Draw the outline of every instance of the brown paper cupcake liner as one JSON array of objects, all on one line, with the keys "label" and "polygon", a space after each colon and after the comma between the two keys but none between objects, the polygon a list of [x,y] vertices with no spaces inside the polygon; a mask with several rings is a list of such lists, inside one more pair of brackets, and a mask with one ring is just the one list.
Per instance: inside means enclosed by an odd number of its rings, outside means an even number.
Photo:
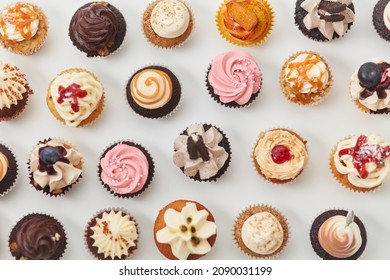
[{"label": "brown paper cupcake liner", "polygon": [[138,249],[138,245],[140,233],[138,224],[134,217],[124,208],[115,207],[113,208],[105,208],[100,210],[96,212],[88,222],[84,230],[84,245],[86,249],[90,254],[93,258],[100,260],[113,260],[112,258],[108,257],[104,258],[104,253],[99,253],[97,247],[93,246],[94,241],[91,237],[93,234],[92,227],[96,225],[96,219],[102,217],[103,213],[108,213],[112,211],[117,213],[121,211],[123,216],[129,215],[129,220],[135,222],[136,231],[138,235],[138,239],[134,240],[135,246],[129,248],[128,252],[128,256],[122,255],[121,258],[115,256],[114,260],[124,260],[128,259],[134,251]]},{"label": "brown paper cupcake liner", "polygon": [[[206,123],[202,123],[203,126],[205,130],[210,129],[208,128],[214,127],[221,133],[223,137],[220,143],[219,142],[219,146],[223,147],[228,154],[228,157],[225,163],[222,167],[217,173],[217,174],[207,179],[201,179],[199,173],[199,172],[194,176],[189,176],[185,175],[184,171],[184,167],[180,168],[180,169],[185,176],[195,181],[200,182],[216,182],[227,170],[230,164],[232,157],[231,147],[230,142],[226,135],[219,127]],[[188,135],[187,130],[189,126],[179,135]],[[197,123],[192,124],[193,125]]]},{"label": "brown paper cupcake liner", "polygon": [[[282,67],[279,78],[279,83],[282,91],[285,97],[291,102],[298,105],[303,106],[312,106],[320,104],[326,99],[333,85],[334,80],[333,79],[332,71],[327,61],[321,56],[317,53],[313,51],[301,51],[293,54],[286,59]],[[310,94],[308,95],[303,94],[296,93],[290,90],[289,86],[285,80],[285,69],[288,63],[297,57],[301,54],[307,54],[305,53],[317,55],[324,63],[327,67],[329,73],[329,77],[328,82],[326,86],[321,93]],[[301,96],[297,97],[298,94]]]},{"label": "brown paper cupcake liner", "polygon": [[1,141],[0,142],[0,153],[4,154],[7,159],[8,163],[8,169],[6,174],[4,178],[0,182],[0,197],[2,197],[8,194],[16,185],[18,181],[18,171],[19,173],[18,167],[19,169],[18,164],[16,158],[14,154],[8,146]]},{"label": "brown paper cupcake liner", "polygon": [[[295,183],[301,176],[305,169],[309,163],[310,157],[310,148],[307,140],[305,139],[292,129],[288,127],[273,127],[273,128],[262,130],[252,146],[251,154],[250,156],[252,164],[252,166],[254,170],[259,176],[262,180],[273,185],[274,186],[290,186],[290,185]],[[259,140],[260,140],[260,136],[263,132],[264,133],[274,130],[282,130],[287,131],[293,134],[294,135],[305,144],[307,155],[306,163],[303,169],[296,177],[291,179],[283,180],[272,178],[266,178],[266,177],[261,170],[260,166],[256,163],[256,160],[254,156],[254,152]]]},{"label": "brown paper cupcake liner", "polygon": [[275,17],[273,9],[267,0],[256,0],[257,2],[261,2],[264,4],[265,8],[269,13],[270,17],[269,28],[264,35],[257,39],[252,41],[247,41],[236,38],[229,33],[224,26],[223,17],[220,15],[226,4],[232,0],[224,0],[219,7],[215,19],[218,31],[221,37],[226,41],[240,47],[248,47],[257,46],[265,42],[272,32],[274,24]]},{"label": "brown paper cupcake liner", "polygon": [[[77,180],[72,184],[60,189],[59,190],[54,192],[50,192],[50,190],[47,185],[43,188],[38,185],[36,186],[34,183],[33,174],[31,170],[30,162],[30,158],[33,151],[39,144],[45,144],[49,142],[50,141],[54,141],[60,143],[61,143],[70,147],[77,151],[79,151],[79,149],[72,144],[71,144],[67,141],[61,138],[48,138],[38,142],[30,151],[28,155],[27,162],[30,183],[32,187],[38,191],[39,191],[51,197],[59,197],[64,195],[76,184],[77,184],[82,177],[82,171],[81,173]],[[84,156],[83,158],[82,156],[81,161],[79,164],[81,169],[83,169],[85,165],[84,160]]]},{"label": "brown paper cupcake liner", "polygon": [[[270,205],[266,204],[255,204],[247,207],[239,213],[235,220],[232,232],[233,238],[238,249],[245,254],[253,259],[273,259],[279,257],[284,251],[290,239],[290,228],[288,220],[280,211]],[[246,219],[253,215],[262,212],[268,212],[275,216],[280,223],[282,227],[283,231],[283,241],[280,247],[273,253],[269,255],[265,255],[256,253],[247,248],[242,240],[241,235],[241,229]]]},{"label": "brown paper cupcake liner", "polygon": [[[154,161],[151,155],[146,148],[136,142],[132,140],[120,140],[110,144],[104,148],[103,152],[100,154],[97,169],[97,175],[103,187],[113,195],[123,199],[128,198],[132,198],[137,197],[145,191],[152,183],[155,171],[155,166]],[[147,159],[149,164],[148,173],[148,177],[142,189],[134,193],[120,194],[111,189],[108,184],[104,183],[101,177],[102,170],[101,166],[100,161],[107,153],[110,149],[121,143],[126,144],[130,146],[135,147],[142,151]]]},{"label": "brown paper cupcake liner", "polygon": [[[321,225],[329,218],[336,215],[341,215],[345,216],[348,214],[348,210],[344,208],[330,207],[316,214],[312,219],[310,224],[310,228],[308,229],[308,233],[310,245],[312,247],[313,251],[319,259],[330,260],[340,260],[340,258],[336,258],[327,253],[321,246],[318,241],[318,231]],[[350,260],[363,259],[364,257],[367,241],[367,230],[364,225],[362,221],[355,215],[354,221],[359,227],[361,231],[362,235],[362,241],[366,240],[363,242],[361,247],[354,255],[348,258],[342,259],[343,260]]]}]

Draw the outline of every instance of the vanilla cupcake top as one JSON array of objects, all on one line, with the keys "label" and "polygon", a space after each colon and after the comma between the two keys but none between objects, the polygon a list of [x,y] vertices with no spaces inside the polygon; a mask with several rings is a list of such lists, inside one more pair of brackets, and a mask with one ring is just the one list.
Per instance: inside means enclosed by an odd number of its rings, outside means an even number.
[{"label": "vanilla cupcake top", "polygon": [[7,158],[4,154],[0,152],[0,183],[3,180],[7,173],[9,167],[9,163]]},{"label": "vanilla cupcake top", "polygon": [[27,81],[24,74],[20,71],[18,67],[7,64],[0,62],[0,109],[7,108],[11,108],[11,105],[16,105],[18,101],[23,99],[23,94],[27,91],[26,87],[27,85]]},{"label": "vanilla cupcake top", "polygon": [[25,3],[18,2],[3,10],[0,14],[0,33],[5,40],[20,42],[26,40],[30,39],[35,36],[38,30],[39,22],[39,15],[34,9],[33,5]]},{"label": "vanilla cupcake top", "polygon": [[53,100],[55,109],[68,126],[72,127],[76,127],[84,120],[88,118],[97,107],[103,96],[103,88],[101,84],[93,74],[87,71],[78,69],[69,69],[58,75],[52,82],[49,89],[50,94]]}]

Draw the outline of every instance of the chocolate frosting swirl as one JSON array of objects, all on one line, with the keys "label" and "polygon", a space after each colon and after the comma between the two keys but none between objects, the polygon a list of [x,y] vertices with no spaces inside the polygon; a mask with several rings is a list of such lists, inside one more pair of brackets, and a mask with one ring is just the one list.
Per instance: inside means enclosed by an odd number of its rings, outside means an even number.
[{"label": "chocolate frosting swirl", "polygon": [[113,46],[118,32],[118,19],[115,13],[109,8],[105,2],[98,2],[83,7],[76,11],[71,21],[70,29],[78,43],[83,47],[90,51],[103,51]]}]

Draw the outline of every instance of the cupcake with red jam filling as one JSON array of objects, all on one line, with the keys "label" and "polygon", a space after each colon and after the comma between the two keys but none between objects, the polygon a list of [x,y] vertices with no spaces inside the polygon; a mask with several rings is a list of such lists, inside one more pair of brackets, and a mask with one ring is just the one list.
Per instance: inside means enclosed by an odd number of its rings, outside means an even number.
[{"label": "cupcake with red jam filling", "polygon": [[207,72],[206,85],[211,96],[219,103],[227,107],[234,107],[234,108],[247,106],[256,99],[260,91],[262,83],[262,74],[257,64],[252,56],[242,51],[237,50],[221,54],[214,58]]},{"label": "cupcake with red jam filling", "polygon": [[352,75],[350,81],[350,94],[352,99],[358,107],[360,109],[364,112],[374,114],[388,114],[390,110],[390,64],[382,60],[372,60],[371,62],[367,62],[361,65]]}]

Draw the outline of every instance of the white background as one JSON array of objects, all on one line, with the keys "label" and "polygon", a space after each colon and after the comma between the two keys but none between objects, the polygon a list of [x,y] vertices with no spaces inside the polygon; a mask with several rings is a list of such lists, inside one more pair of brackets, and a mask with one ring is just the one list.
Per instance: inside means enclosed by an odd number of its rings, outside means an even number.
[{"label": "white background", "polygon": [[[348,135],[375,132],[390,140],[389,116],[369,115],[358,110],[350,100],[348,92],[350,74],[360,65],[376,56],[389,61],[388,43],[378,36],[371,22],[374,0],[355,1],[356,20],[350,31],[344,38],[326,43],[315,42],[303,36],[294,23],[295,0],[269,0],[275,11],[275,26],[268,40],[263,45],[243,49],[254,57],[263,72],[263,86],[259,98],[248,108],[230,109],[217,104],[207,93],[204,81],[208,65],[217,54],[238,48],[219,37],[215,22],[215,14],[221,1],[188,0],[196,19],[196,26],[189,43],[178,49],[162,50],[148,44],[141,30],[141,16],[150,1],[136,1],[116,0],[111,1],[123,14],[127,22],[126,42],[120,52],[105,58],[88,58],[74,47],[68,37],[68,25],[73,12],[87,1],[37,1],[51,22],[47,41],[39,52],[31,56],[14,55],[0,48],[0,60],[18,66],[25,73],[34,92],[25,111],[18,119],[0,123],[0,139],[14,151],[19,164],[19,174],[17,186],[7,195],[0,198],[0,259],[12,259],[8,246],[8,234],[17,220],[28,213],[43,212],[53,215],[62,222],[68,234],[68,247],[62,259],[92,259],[84,244],[84,229],[87,222],[99,209],[110,207],[124,207],[137,219],[140,230],[139,248],[130,258],[135,259],[164,259],[155,246],[153,238],[153,225],[159,209],[175,199],[195,200],[205,205],[214,215],[217,225],[218,236],[213,250],[202,259],[249,259],[235,247],[232,235],[232,229],[235,218],[241,210],[252,204],[265,203],[277,208],[288,218],[291,231],[290,241],[279,259],[318,259],[310,246],[309,233],[311,222],[318,213],[326,209],[336,207],[351,209],[362,219],[368,232],[368,245],[363,259],[390,259],[389,243],[390,223],[388,219],[390,190],[389,183],[375,193],[357,194],[343,188],[333,179],[328,167],[329,153],[338,140]],[[102,114],[94,125],[78,129],[68,128],[57,121],[47,109],[45,98],[49,83],[60,71],[72,67],[82,67],[95,73],[105,87],[106,105]],[[194,122],[206,122],[219,126],[230,139],[232,150],[232,162],[226,173],[215,183],[201,183],[190,180],[172,163],[173,141],[181,131]],[[311,160],[297,182],[286,186],[274,186],[262,180],[253,169],[249,155],[259,131],[279,126],[291,128],[308,140]],[[97,176],[98,156],[108,144],[121,139],[132,139],[147,147],[155,161],[156,171],[151,186],[137,198],[123,199],[115,197],[102,187]],[[47,196],[37,191],[29,184],[27,162],[28,154],[38,141],[49,137],[61,137],[74,144],[85,157],[84,177],[65,196],[57,198]],[[144,119],[133,112],[124,100],[124,88],[128,78],[135,69],[153,63],[164,64],[173,70],[181,81],[183,92],[183,101],[178,111],[168,119],[156,120]],[[311,107],[301,107],[286,100],[279,87],[278,78],[283,62],[293,53],[302,50],[312,50],[321,54],[330,64],[335,82],[328,97],[322,104]],[[2,0],[1,6],[14,2]]]}]

